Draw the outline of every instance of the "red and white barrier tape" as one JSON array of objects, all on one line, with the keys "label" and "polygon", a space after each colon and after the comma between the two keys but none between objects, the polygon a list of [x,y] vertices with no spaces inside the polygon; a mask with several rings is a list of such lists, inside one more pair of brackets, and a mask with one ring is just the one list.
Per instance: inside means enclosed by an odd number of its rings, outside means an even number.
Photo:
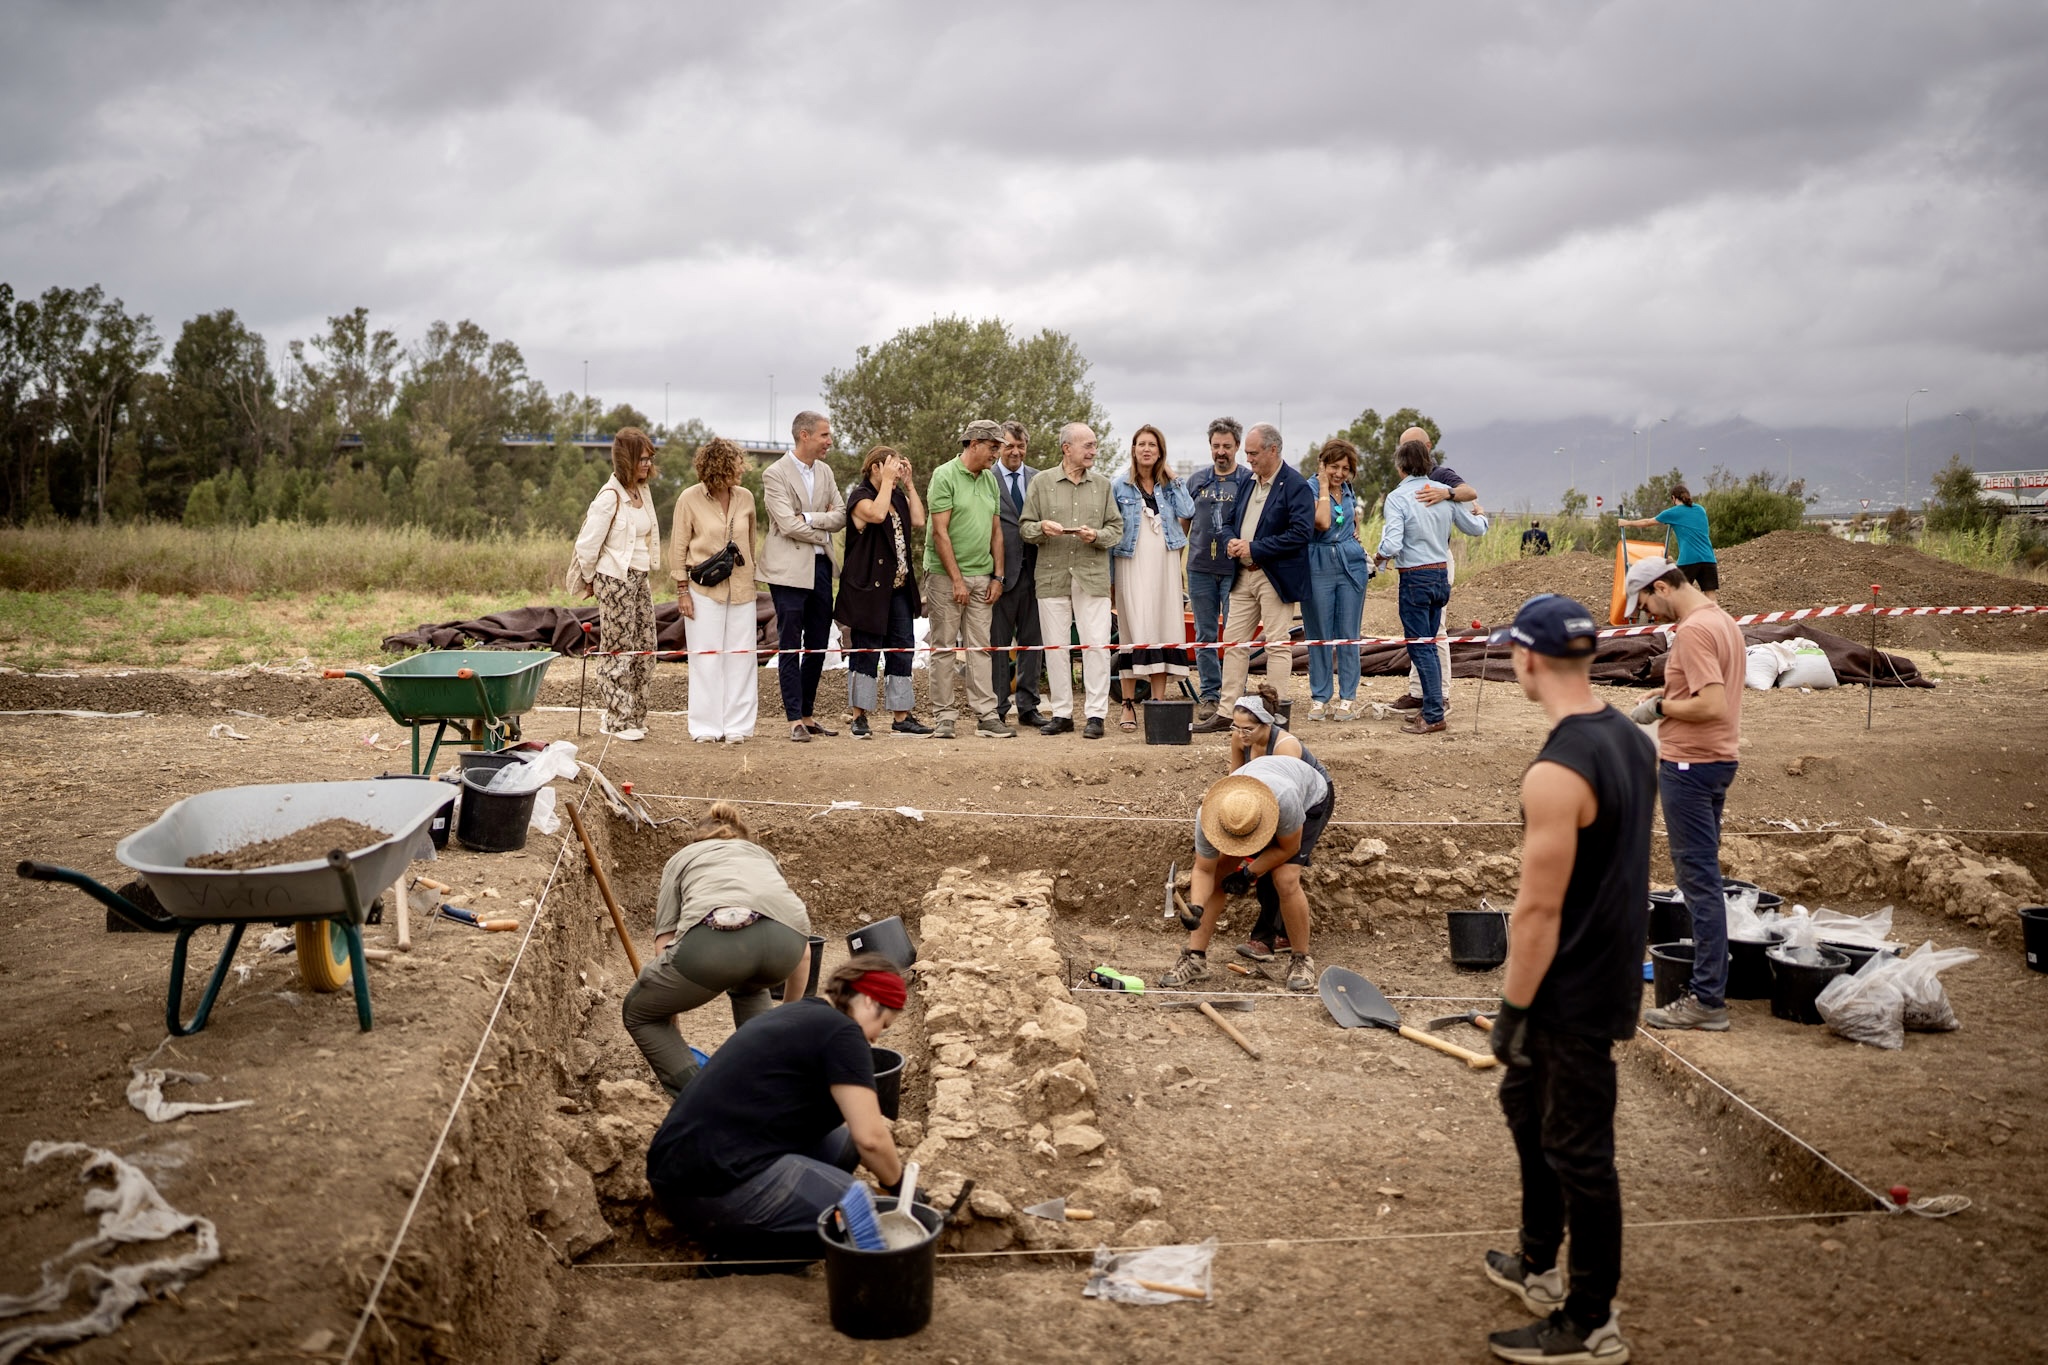
[{"label": "red and white barrier tape", "polygon": [[[1868,602],[1747,614],[1733,618],[1737,625],[1768,624],[1842,616],[1921,616],[2018,615],[2048,612],[2048,605],[1909,607],[1875,607]],[[594,649],[579,657],[650,657],[675,661],[701,655],[774,653],[778,655],[915,653],[934,648],[930,643],[908,647],[880,647],[870,650],[843,644],[835,648],[815,649],[762,650],[757,647],[732,650],[703,649],[608,651]],[[1218,642],[1179,641],[1170,643],[1049,645],[956,646],[964,652],[1038,652],[1104,650],[1115,652],[1181,650],[1187,652],[1263,647],[1263,641]],[[1408,638],[1394,637],[1291,641],[1310,646],[1372,646],[1469,643],[1486,642],[1488,634]],[[1632,636],[1671,631],[1672,623],[1602,629],[1600,638]]]}]

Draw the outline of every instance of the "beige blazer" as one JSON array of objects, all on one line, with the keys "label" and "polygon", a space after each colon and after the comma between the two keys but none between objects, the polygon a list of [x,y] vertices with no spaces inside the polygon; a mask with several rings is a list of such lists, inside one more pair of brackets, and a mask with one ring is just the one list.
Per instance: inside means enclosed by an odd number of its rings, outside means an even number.
[{"label": "beige blazer", "polygon": [[762,473],[762,497],[768,523],[759,578],[766,583],[809,589],[815,585],[814,557],[821,548],[830,556],[835,577],[839,567],[839,552],[831,534],[846,525],[846,511],[839,499],[830,467],[822,457],[811,466],[812,490],[807,494],[802,466],[793,453],[784,455]]},{"label": "beige blazer", "polygon": [[[687,487],[677,501],[671,535],[672,573],[680,592],[687,591],[725,605],[753,602],[756,596],[755,533],[755,512],[752,493],[737,484],[731,491],[729,511],[722,511],[702,483]],[[744,560],[723,583],[709,589],[700,587],[687,578],[688,567],[717,554],[728,543],[728,536],[737,545]]]}]

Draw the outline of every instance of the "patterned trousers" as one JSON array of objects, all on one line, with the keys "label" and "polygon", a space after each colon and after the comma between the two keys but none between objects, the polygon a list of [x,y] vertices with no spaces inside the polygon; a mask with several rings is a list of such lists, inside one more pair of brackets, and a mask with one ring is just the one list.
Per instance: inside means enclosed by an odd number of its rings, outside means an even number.
[{"label": "patterned trousers", "polygon": [[[657,643],[653,605],[647,572],[631,569],[624,580],[601,574],[593,578],[599,609],[601,647],[606,650],[653,650]],[[633,657],[607,656],[598,661],[596,668],[600,701],[604,707],[600,727],[608,732],[645,727],[646,709],[645,689],[655,670],[655,659],[649,655]]]}]

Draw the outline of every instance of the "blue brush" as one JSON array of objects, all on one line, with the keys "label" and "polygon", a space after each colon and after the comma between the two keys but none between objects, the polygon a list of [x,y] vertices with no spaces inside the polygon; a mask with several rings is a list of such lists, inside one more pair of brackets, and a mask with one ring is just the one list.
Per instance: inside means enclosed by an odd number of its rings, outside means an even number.
[{"label": "blue brush", "polygon": [[878,1252],[887,1250],[887,1244],[879,1226],[877,1211],[871,1194],[865,1183],[857,1181],[849,1187],[838,1205],[845,1218],[848,1233],[855,1248],[865,1251]]}]

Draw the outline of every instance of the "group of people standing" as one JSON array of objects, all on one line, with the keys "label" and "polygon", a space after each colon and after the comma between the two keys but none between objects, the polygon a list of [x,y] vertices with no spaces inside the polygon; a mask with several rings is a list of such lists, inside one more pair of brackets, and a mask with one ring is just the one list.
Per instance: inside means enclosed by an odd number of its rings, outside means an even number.
[{"label": "group of people standing", "polygon": [[[689,730],[698,742],[743,743],[756,730],[755,594],[765,584],[775,609],[780,696],[792,743],[838,735],[814,714],[832,624],[847,634],[852,737],[869,739],[879,727],[906,736],[1014,738],[1009,716],[1046,734],[1103,738],[1114,699],[1121,730],[1135,731],[1141,685],[1155,697],[1192,676],[1198,679],[1196,732],[1222,732],[1231,722],[1220,701],[1243,693],[1255,642],[1264,643],[1266,684],[1287,700],[1297,616],[1308,638],[1311,721],[1356,716],[1360,653],[1356,638],[1370,577],[1389,563],[1400,573],[1403,631],[1412,639],[1440,634],[1451,581],[1449,532],[1486,533],[1473,488],[1433,458],[1426,430],[1403,432],[1395,457],[1404,479],[1386,498],[1386,534],[1368,551],[1359,528],[1371,514],[1352,487],[1361,456],[1348,440],[1325,441],[1313,478],[1287,464],[1277,427],[1219,418],[1208,425],[1210,463],[1186,479],[1173,473],[1164,432],[1149,424],[1134,433],[1130,468],[1110,480],[1095,470],[1100,441],[1083,422],[1061,428],[1057,464],[1035,469],[1022,423],[973,420],[960,432],[960,454],[936,469],[921,497],[908,458],[885,444],[870,449],[843,497],[823,456],[834,440],[828,416],[807,410],[792,421],[792,450],[763,471],[760,564],[753,563],[758,517],[739,447],[716,437],[694,453],[697,481],[678,498],[671,534],[672,570],[690,643]],[[626,428],[613,439],[613,474],[590,504],[568,579],[596,596],[606,651],[655,648],[651,574],[662,559],[658,520],[647,493],[655,447],[641,430]],[[643,738],[652,656],[608,654],[597,667],[604,733],[627,741]],[[1410,732],[1443,729],[1448,647],[1411,644]],[[917,618],[929,620],[931,725],[915,717],[911,666]],[[1070,643],[1080,643],[1081,698],[1076,699]]]}]

